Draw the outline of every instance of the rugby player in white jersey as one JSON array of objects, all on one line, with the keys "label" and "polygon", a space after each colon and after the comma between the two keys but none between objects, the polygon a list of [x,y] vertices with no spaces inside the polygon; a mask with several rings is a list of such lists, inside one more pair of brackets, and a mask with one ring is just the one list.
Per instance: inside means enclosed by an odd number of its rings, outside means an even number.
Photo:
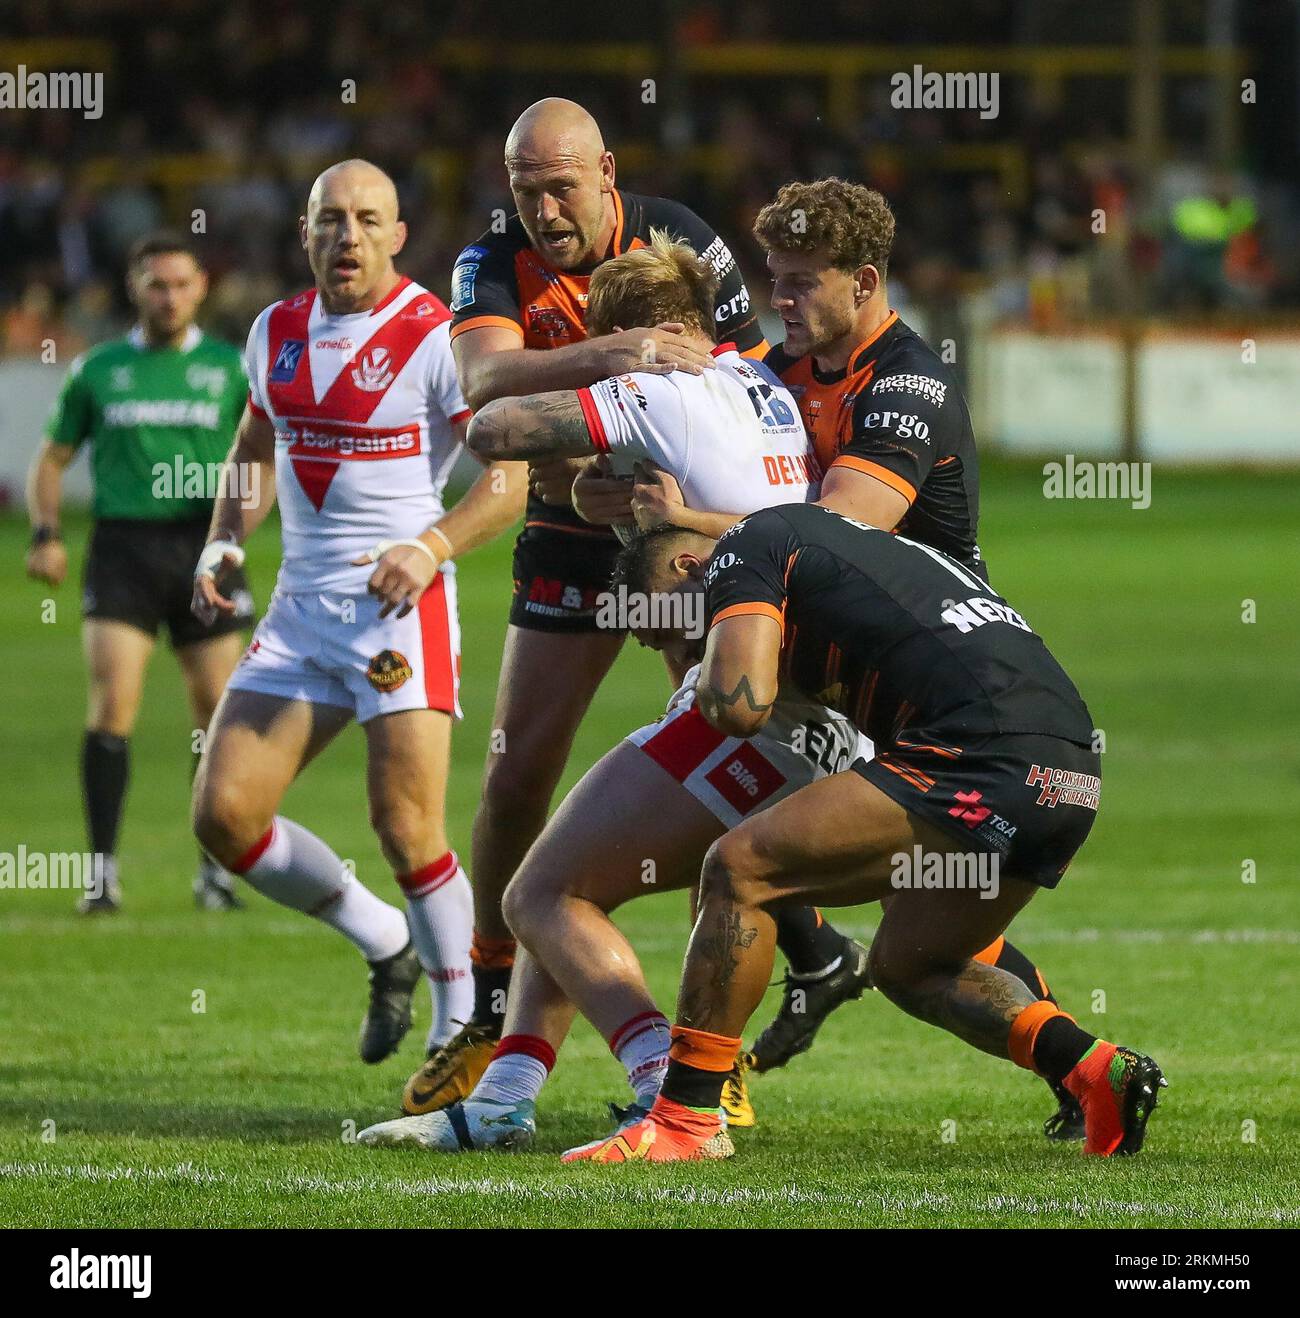
[{"label": "rugby player in white jersey", "polygon": [[[223,574],[243,560],[242,544],[279,498],[284,553],[275,595],[215,714],[194,794],[194,832],[215,857],[268,897],[328,924],[351,941],[370,965],[370,998],[358,1045],[363,1062],[376,1063],[395,1050],[411,1023],[411,996],[423,968],[434,996],[430,1044],[449,1039],[470,1011],[471,891],[445,833],[444,808],[452,719],[458,715],[459,635],[452,560],[513,524],[522,508],[526,479],[522,464],[492,464],[449,513],[442,508],[442,487],[462,447],[469,412],[460,393],[449,344],[449,312],[439,300],[393,267],[407,235],[391,179],[368,162],[352,160],[332,166],[314,182],[299,229],[316,287],[264,310],[250,332],[246,360],[251,393],[227,462],[258,478],[221,487],[259,491],[255,504],[220,498],[195,579],[194,610],[201,618],[226,614],[234,607],[222,592]],[[369,892],[325,841],[275,811],[294,777],[355,717],[366,735],[369,817],[406,900],[406,913]]]},{"label": "rugby player in white jersey", "polygon": [[[535,1131],[534,1103],[578,1009],[601,1031],[626,1072],[635,1098],[618,1119],[639,1120],[653,1100],[667,1065],[668,1024],[648,991],[636,955],[607,913],[638,894],[694,886],[704,853],[727,829],[799,788],[872,752],[848,720],[806,699],[781,703],[761,736],[749,741],[717,735],[695,708],[693,667],[662,720],[633,733],[586,774],[536,841],[506,892],[506,918],[525,950],[516,960],[502,1039],[471,1096],[444,1109],[381,1123],[358,1137],[366,1144],[413,1143],[441,1151],[522,1147]],[[602,264],[591,276],[586,322],[591,335],[611,333],[624,325],[682,323],[687,342],[713,355],[717,368],[701,375],[629,373],[586,388],[497,400],[476,413],[466,442],[484,460],[605,454],[615,475],[644,474],[655,495],[631,495],[642,526],[657,522],[656,505],[681,493],[672,520],[718,535],[750,509],[816,498],[820,477],[793,398],[770,371],[711,338],[715,277],[689,247],[656,232],[648,246]],[[644,603],[610,592],[608,626],[630,626],[645,639],[657,629],[619,607]],[[700,639],[663,647],[678,675],[689,668]],[[606,509],[616,526],[629,520],[622,509]]]}]

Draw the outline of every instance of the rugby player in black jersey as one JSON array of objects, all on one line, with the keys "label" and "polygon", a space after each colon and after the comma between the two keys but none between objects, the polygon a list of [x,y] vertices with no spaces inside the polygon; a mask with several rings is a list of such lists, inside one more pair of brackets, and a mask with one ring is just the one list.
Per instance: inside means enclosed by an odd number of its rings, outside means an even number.
[{"label": "rugby player in black jersey", "polygon": [[[696,697],[703,716],[723,734],[746,737],[761,731],[784,683],[846,715],[876,744],[876,756],[809,785],[731,830],[711,848],[703,867],[698,918],[687,955],[667,1078],[647,1118],[571,1155],[603,1162],[689,1160],[731,1153],[717,1099],[742,1029],[761,998],[774,960],[775,908],[793,901],[839,906],[889,898],[871,948],[872,984],[896,1005],[980,1048],[1061,1083],[1081,1103],[1086,1125],[1085,1152],[1105,1156],[1138,1153],[1163,1075],[1151,1059],[1093,1036],[1011,973],[975,959],[1041,888],[1055,887],[1090,831],[1100,800],[1100,757],[1092,748],[1092,718],[1072,682],[1022,616],[970,569],[930,547],[808,503],[756,512],[716,540],[666,525],[643,537],[628,589],[704,594],[709,633]],[[644,639],[660,645],[677,639],[664,633]]]}]

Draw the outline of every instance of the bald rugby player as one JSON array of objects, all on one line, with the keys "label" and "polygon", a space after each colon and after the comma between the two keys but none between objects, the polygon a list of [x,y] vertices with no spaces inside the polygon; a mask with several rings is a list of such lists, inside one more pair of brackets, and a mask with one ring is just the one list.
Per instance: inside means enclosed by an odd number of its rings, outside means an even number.
[{"label": "bald rugby player", "polygon": [[[631,371],[657,373],[713,370],[713,358],[676,323],[632,327],[590,340],[583,325],[590,274],[602,261],[649,244],[652,226],[686,242],[711,266],[720,281],[713,310],[715,339],[757,359],[767,351],[745,282],[726,243],[694,213],[676,202],[624,192],[617,187],[615,161],[591,115],[573,101],[550,97],[529,107],[509,131],[504,159],[517,212],[499,233],[490,229],[460,254],[452,278],[452,347],[466,402],[475,410],[499,398],[582,388]],[[580,462],[561,461],[533,468],[533,490],[513,560],[514,588],[472,855],[475,913],[472,959],[476,993],[471,1021],[446,1048],[435,1051],[407,1084],[402,1107],[411,1115],[440,1109],[468,1095],[487,1066],[501,1033],[516,944],[501,911],[502,894],[543,825],[580,721],[623,644],[624,633],[598,627],[596,597],[609,586],[619,545],[611,529],[586,522],[569,507],[569,491]],[[851,983],[845,996],[862,992]]]},{"label": "bald rugby player", "polygon": [[[193,611],[202,619],[230,613],[223,577],[243,561],[242,545],[279,499],[284,552],[274,597],[215,715],[194,795],[194,830],[211,854],[267,896],[330,925],[353,943],[370,966],[370,998],[358,1045],[363,1062],[376,1063],[395,1050],[411,1023],[411,996],[423,969],[434,995],[430,1043],[444,1043],[468,1013],[471,897],[468,881],[447,841],[444,812],[452,720],[458,713],[459,639],[453,559],[512,525],[523,503],[525,473],[521,464],[488,467],[450,512],[442,506],[443,485],[460,453],[469,414],[459,388],[449,346],[450,315],[444,303],[394,268],[407,234],[391,179],[368,162],[353,160],[334,165],[315,180],[299,230],[316,285],[263,311],[250,332],[245,363],[250,393],[228,464],[259,468],[256,507],[220,498],[195,578]],[[406,913],[372,894],[324,840],[276,811],[289,785],[354,717],[365,731],[370,819],[406,901]]]}]

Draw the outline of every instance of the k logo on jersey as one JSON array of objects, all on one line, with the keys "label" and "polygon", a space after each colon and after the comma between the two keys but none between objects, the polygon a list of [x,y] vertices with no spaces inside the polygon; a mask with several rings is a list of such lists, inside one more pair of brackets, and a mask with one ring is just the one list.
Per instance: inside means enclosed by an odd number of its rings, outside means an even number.
[{"label": "k logo on jersey", "polygon": [[275,360],[268,375],[268,382],[287,383],[294,379],[305,345],[305,340],[292,340],[286,339],[281,344]]},{"label": "k logo on jersey", "polygon": [[364,353],[359,364],[352,372],[352,379],[357,388],[367,392],[380,392],[386,389],[395,377],[391,367],[391,358],[388,349],[383,347],[375,347]]}]

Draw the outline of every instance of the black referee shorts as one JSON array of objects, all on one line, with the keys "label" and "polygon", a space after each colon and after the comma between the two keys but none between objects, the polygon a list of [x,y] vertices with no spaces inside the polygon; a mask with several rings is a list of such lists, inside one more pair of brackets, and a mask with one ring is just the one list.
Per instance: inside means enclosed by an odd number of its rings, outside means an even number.
[{"label": "black referee shorts", "polygon": [[237,604],[234,615],[218,617],[211,625],[204,625],[191,612],[194,569],[207,538],[209,519],[176,521],[100,519],[94,525],[85,562],[82,617],[124,622],[156,637],[160,625],[166,624],[173,650],[250,628],[254,616],[253,601],[243,569],[222,573],[218,580],[220,591]]}]

